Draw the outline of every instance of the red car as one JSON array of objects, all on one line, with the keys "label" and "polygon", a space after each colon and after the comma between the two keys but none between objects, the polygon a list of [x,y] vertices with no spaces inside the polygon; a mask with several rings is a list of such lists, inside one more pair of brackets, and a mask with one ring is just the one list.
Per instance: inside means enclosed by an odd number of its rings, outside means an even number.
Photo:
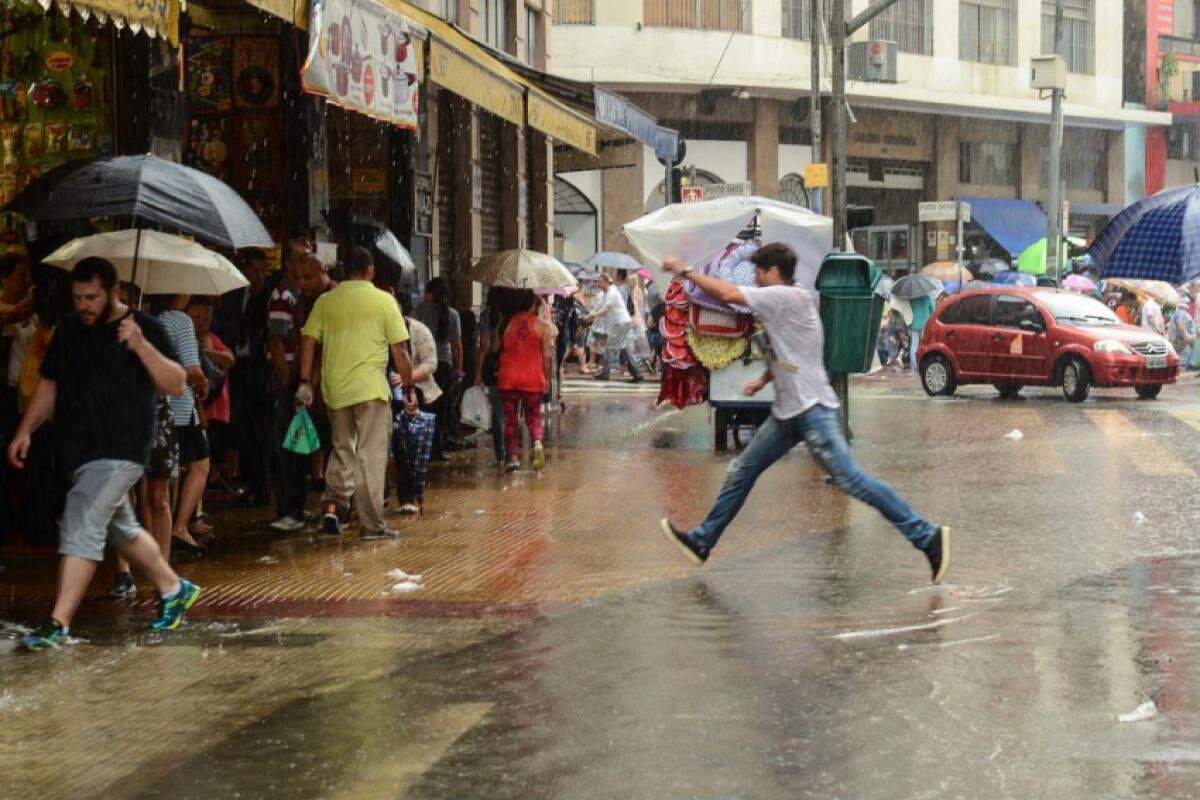
[{"label": "red car", "polygon": [[924,329],[917,358],[923,387],[930,396],[953,394],[958,385],[992,383],[1004,397],[1015,397],[1023,386],[1061,386],[1068,401],[1082,402],[1092,387],[1133,387],[1141,399],[1155,399],[1164,384],[1176,381],[1181,361],[1171,344],[1163,337],[1149,331],[1122,323],[1108,307],[1091,297],[1051,288],[1001,287],[968,292],[950,299],[936,310]]}]

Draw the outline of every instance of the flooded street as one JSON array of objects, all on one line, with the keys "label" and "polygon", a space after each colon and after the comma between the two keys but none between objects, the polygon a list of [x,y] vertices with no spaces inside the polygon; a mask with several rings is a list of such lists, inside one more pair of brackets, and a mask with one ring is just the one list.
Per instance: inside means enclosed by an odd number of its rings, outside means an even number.
[{"label": "flooded street", "polygon": [[[146,587],[136,603],[90,598],[72,629],[76,644],[40,656],[12,652],[18,630],[43,616],[53,594],[52,559],[14,559],[0,578],[0,765],[8,797],[537,798],[1004,798],[1195,797],[1200,795],[1200,621],[1200,508],[1196,503],[1200,457],[1200,387],[1190,375],[1155,402],[1136,402],[1132,392],[1097,391],[1084,405],[1067,404],[1056,390],[1028,390],[1016,402],[1001,402],[991,388],[970,387],[951,399],[928,399],[911,376],[856,380],[851,391],[855,456],[937,522],[954,527],[953,562],[945,584],[931,588],[925,559],[876,513],[830,488],[802,449],[765,474],[707,566],[692,569],[655,531],[661,514],[692,525],[706,512],[731,457],[712,453],[709,409],[654,412],[649,389],[576,390],[549,445],[547,473],[503,476],[480,448],[434,470],[424,518],[393,520],[403,535],[397,542],[331,541],[266,533],[258,517],[215,516],[224,539],[206,560],[181,566],[206,592],[178,634],[147,633],[153,602]],[[1156,704],[1137,721],[1117,721],[1147,701]]]}]

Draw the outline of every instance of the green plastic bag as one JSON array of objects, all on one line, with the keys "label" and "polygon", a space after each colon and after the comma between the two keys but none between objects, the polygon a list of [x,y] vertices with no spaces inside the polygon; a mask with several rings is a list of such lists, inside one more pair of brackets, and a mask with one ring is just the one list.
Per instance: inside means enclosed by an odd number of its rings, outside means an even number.
[{"label": "green plastic bag", "polygon": [[288,429],[283,446],[285,450],[301,455],[310,455],[320,449],[320,439],[317,431],[305,407],[299,407]]}]

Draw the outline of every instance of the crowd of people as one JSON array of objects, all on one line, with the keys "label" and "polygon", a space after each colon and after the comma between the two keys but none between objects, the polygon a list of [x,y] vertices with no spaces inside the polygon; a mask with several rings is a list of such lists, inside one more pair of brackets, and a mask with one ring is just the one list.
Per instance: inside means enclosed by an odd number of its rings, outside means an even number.
[{"label": "crowd of people", "polygon": [[[623,362],[635,381],[653,364],[646,296],[641,279],[603,277],[576,297],[543,297],[526,290],[491,288],[480,314],[453,305],[450,284],[438,277],[429,282],[419,304],[377,275],[371,251],[361,247],[340,247],[335,268],[326,268],[309,237],[297,234],[282,246],[281,269],[271,270],[267,253],[251,248],[237,255],[248,286],[223,296],[146,295],[119,280],[108,262],[72,273],[31,264],[29,257],[13,252],[0,261],[3,389],[0,395],[0,436],[10,456],[0,470],[0,535],[7,547],[58,545],[72,587],[41,634],[45,644],[63,636],[107,542],[116,565],[110,596],[134,596],[138,580],[156,583],[165,597],[179,597],[172,560],[203,557],[221,537],[209,513],[216,507],[273,508],[263,524],[285,534],[316,526],[320,535],[343,536],[354,517],[363,540],[397,536],[385,517],[386,497],[401,514],[421,513],[427,465],[468,446],[459,412],[469,373],[488,396],[495,461],[509,470],[546,468],[544,416],[565,361],[573,355],[586,375],[592,358],[602,359],[606,377]],[[119,362],[144,392],[125,414],[108,417],[110,403],[87,399],[84,412],[63,407],[84,395],[74,388],[47,400],[42,387],[55,381],[67,333]],[[69,525],[72,491],[93,499],[102,486],[121,486],[106,502],[117,503],[111,525],[91,521],[86,545],[68,549],[59,524]],[[121,337],[127,319],[178,374],[166,381],[109,341]],[[92,431],[96,451],[64,456],[65,426]],[[302,408],[320,445],[309,453],[289,446]],[[88,478],[80,468],[94,461],[118,461],[122,480]],[[168,623],[175,624],[199,590],[187,583]],[[93,313],[80,304],[80,284],[94,288],[100,307]],[[97,398],[107,398],[110,388],[90,372],[83,382]],[[151,560],[136,530],[144,529],[162,563]],[[144,432],[137,424],[138,403],[148,397]],[[123,437],[133,443],[115,454],[109,444]],[[71,369],[87,369],[73,354]]]}]

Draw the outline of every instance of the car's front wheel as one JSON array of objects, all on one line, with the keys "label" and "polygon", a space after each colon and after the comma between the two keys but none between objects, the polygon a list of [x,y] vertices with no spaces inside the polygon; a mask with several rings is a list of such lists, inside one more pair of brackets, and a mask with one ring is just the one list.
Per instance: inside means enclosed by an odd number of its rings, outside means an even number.
[{"label": "car's front wheel", "polygon": [[1142,384],[1135,387],[1136,392],[1138,397],[1143,400],[1152,400],[1157,398],[1162,388],[1163,384]]},{"label": "car's front wheel", "polygon": [[1062,375],[1062,387],[1064,395],[1068,401],[1076,403],[1085,401],[1090,391],[1091,385],[1090,369],[1083,359],[1077,357],[1071,359],[1064,365]]},{"label": "car's front wheel", "polygon": [[924,390],[931,396],[948,396],[953,395],[957,387],[957,381],[950,363],[944,356],[936,353],[926,357],[921,366],[921,379]]}]

